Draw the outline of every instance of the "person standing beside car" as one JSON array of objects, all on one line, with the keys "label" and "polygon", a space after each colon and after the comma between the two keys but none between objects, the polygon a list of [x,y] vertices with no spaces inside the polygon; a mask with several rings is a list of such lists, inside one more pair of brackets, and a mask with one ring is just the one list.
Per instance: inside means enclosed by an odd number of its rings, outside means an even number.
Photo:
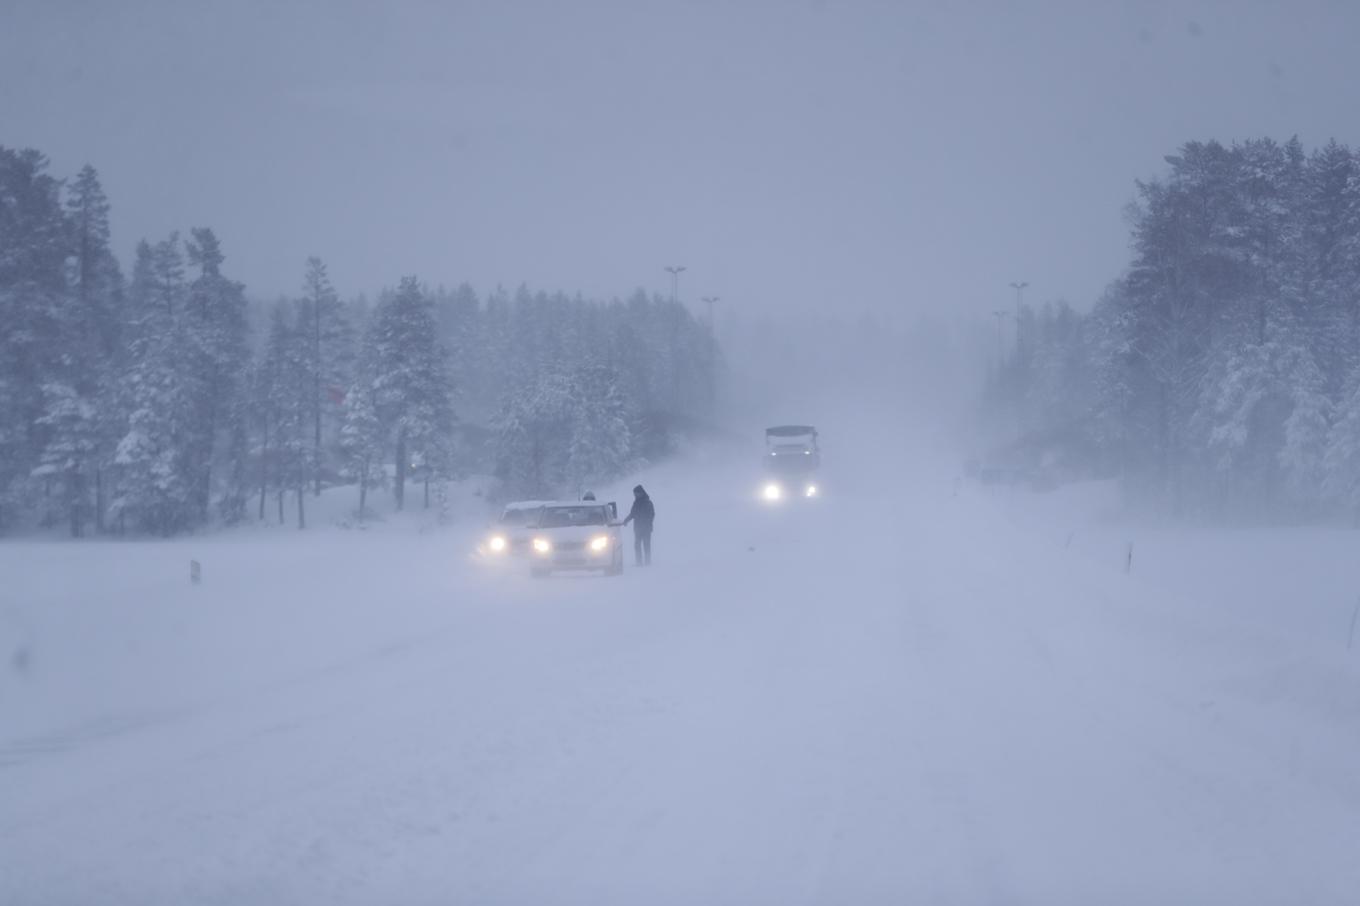
[{"label": "person standing beside car", "polygon": [[651,539],[655,516],[655,505],[641,484],[633,488],[634,500],[629,512],[623,523],[625,525],[631,522],[634,524],[634,536],[635,566],[651,565]]}]

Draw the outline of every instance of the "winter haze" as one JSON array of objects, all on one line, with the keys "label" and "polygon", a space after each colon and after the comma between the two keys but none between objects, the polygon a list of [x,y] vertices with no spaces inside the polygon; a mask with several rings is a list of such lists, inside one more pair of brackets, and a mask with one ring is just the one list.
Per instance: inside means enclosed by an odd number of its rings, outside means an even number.
[{"label": "winter haze", "polygon": [[1323,3],[68,3],[9,0],[0,22],[0,904],[1352,903],[1360,881],[1360,220],[1355,6]]},{"label": "winter haze", "polygon": [[1309,145],[1356,138],[1336,109],[1350,102],[1360,66],[1347,51],[1360,17],[1348,4],[1082,3],[626,3],[344,4],[19,3],[7,4],[0,36],[0,102],[9,143],[42,148],[62,175],[95,163],[118,210],[114,249],[125,258],[139,238],[205,222],[230,239],[235,274],[262,297],[297,291],[299,262],[314,253],[329,260],[338,286],[371,292],[415,271],[430,282],[550,286],[607,297],[641,286],[665,290],[662,264],[689,264],[688,294],[726,296],[739,309],[986,310],[1005,300],[1006,283],[1024,278],[1043,296],[1087,306],[1127,261],[1123,213],[1135,179],[1156,175],[1163,155],[1190,138],[1300,137]]}]

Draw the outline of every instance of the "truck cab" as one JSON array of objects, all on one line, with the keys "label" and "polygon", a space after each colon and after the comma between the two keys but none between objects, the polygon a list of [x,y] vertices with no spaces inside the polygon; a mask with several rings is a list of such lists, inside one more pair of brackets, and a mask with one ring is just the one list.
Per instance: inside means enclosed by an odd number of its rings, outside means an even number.
[{"label": "truck cab", "polygon": [[820,493],[814,477],[822,462],[817,429],[809,425],[779,425],[765,429],[765,452],[763,462],[766,478],[760,494],[767,501],[776,502],[787,497],[814,498]]}]

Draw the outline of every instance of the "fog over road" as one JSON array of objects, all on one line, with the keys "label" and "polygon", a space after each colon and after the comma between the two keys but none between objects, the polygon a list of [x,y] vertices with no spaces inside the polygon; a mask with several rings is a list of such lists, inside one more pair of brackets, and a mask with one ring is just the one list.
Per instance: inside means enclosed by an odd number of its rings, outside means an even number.
[{"label": "fog over road", "polygon": [[[482,572],[464,558],[476,521],[436,533],[233,534],[161,544],[12,544],[0,549],[0,567],[29,566],[9,621],[26,623],[34,665],[0,686],[0,705],[20,719],[0,733],[0,898],[8,903],[364,903],[1335,902],[1360,881],[1357,697],[1318,693],[1355,665],[1302,663],[1293,640],[1264,639],[1255,628],[1198,621],[1090,545],[1065,545],[1059,523],[1017,514],[1005,498],[964,483],[902,438],[846,429],[826,432],[825,500],[774,509],[756,503],[750,450],[706,452],[642,475],[657,503],[656,566],[615,579],[531,578]],[[192,552],[208,564],[204,587],[181,587],[180,563]],[[1288,690],[1255,683],[1267,665],[1294,665]]]}]

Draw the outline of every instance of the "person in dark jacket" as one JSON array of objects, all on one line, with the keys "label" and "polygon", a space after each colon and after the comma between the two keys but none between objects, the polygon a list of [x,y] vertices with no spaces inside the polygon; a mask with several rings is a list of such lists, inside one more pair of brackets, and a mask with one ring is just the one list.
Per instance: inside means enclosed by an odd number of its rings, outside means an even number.
[{"label": "person in dark jacket", "polygon": [[625,526],[630,522],[634,522],[635,565],[650,565],[651,557],[651,538],[655,516],[655,507],[642,485],[637,485],[633,490],[635,497],[629,512],[624,521]]}]

